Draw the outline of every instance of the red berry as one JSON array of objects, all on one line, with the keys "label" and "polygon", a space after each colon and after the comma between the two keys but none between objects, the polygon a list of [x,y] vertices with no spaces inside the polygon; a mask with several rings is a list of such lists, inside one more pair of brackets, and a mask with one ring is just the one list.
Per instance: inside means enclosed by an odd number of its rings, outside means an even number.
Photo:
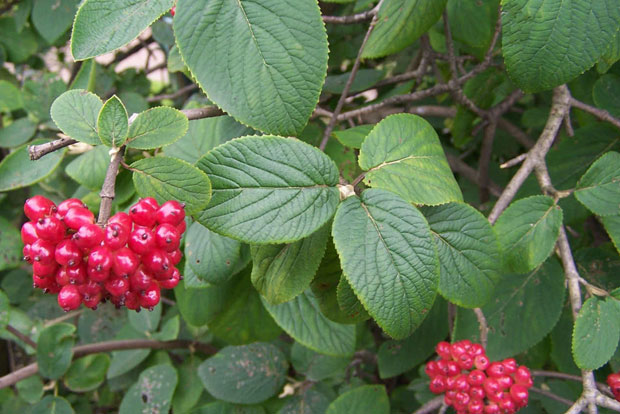
[{"label": "red berry", "polygon": [[620,401],[620,373],[612,373],[614,374],[610,374],[607,378],[607,384],[608,384],[613,395],[616,400]]},{"label": "red berry", "polygon": [[78,265],[82,263],[82,253],[78,246],[70,239],[65,239],[59,243],[56,247],[55,252],[55,259],[58,264],[62,266],[73,267]]},{"label": "red berry", "polygon": [[445,341],[442,341],[437,344],[435,348],[436,352],[442,359],[447,360],[451,359],[451,348],[449,343]]},{"label": "red berry", "polygon": [[182,252],[178,249],[168,253],[169,258],[171,263],[175,266],[181,261],[182,257]]},{"label": "red berry", "polygon": [[149,252],[144,256],[142,258],[142,262],[146,270],[153,274],[156,279],[166,279],[170,277],[173,271],[173,267],[171,263],[167,254],[163,250],[155,249]]},{"label": "red berry", "polygon": [[170,11],[171,16],[175,16],[176,10],[176,6],[173,6]]},{"label": "red berry", "polygon": [[86,208],[86,205],[80,200],[76,198],[72,198],[65,200],[58,205],[57,210],[57,214],[62,217],[66,216],[67,211],[73,207],[79,207]]},{"label": "red berry", "polygon": [[452,359],[457,360],[458,360],[461,355],[467,353],[467,351],[463,345],[462,342],[456,342],[451,345],[451,353]]},{"label": "red berry", "polygon": [[129,238],[130,233],[126,227],[118,223],[109,223],[106,227],[105,231],[104,242],[106,246],[112,251],[117,250],[125,246]]},{"label": "red berry", "polygon": [[134,292],[130,291],[129,291],[125,293],[125,305],[128,309],[133,310],[138,310],[140,309],[139,298],[138,294]]},{"label": "red berry", "polygon": [[47,217],[39,218],[35,225],[37,235],[42,239],[49,241],[53,243],[57,243],[64,239],[66,232],[66,228],[62,221],[52,215]]},{"label": "red berry", "polygon": [[118,276],[123,276],[128,277],[134,273],[138,267],[140,263],[139,259],[132,250],[126,247],[124,247],[115,252],[114,256],[112,269],[114,273]]},{"label": "red berry", "polygon": [[55,244],[41,239],[38,239],[31,245],[30,252],[33,261],[42,264],[50,264],[54,263],[55,248]]},{"label": "red berry", "polygon": [[478,386],[472,386],[469,391],[469,393],[472,399],[477,400],[482,400],[485,398],[486,394],[483,388]]},{"label": "red berry", "polygon": [[527,388],[519,384],[513,384],[510,389],[510,395],[512,399],[518,407],[526,406],[528,402],[528,393]]},{"label": "red berry", "polygon": [[23,256],[23,260],[26,261],[31,264],[33,263],[33,259],[31,249],[31,245],[29,244],[25,244],[22,250]]},{"label": "red berry", "polygon": [[176,287],[180,281],[181,280],[181,276],[179,271],[177,268],[173,268],[173,270],[172,274],[169,278],[160,280],[159,283],[161,288],[168,289],[172,289]]},{"label": "red berry", "polygon": [[476,369],[484,371],[485,370],[489,367],[490,363],[489,358],[485,355],[479,355],[474,358],[474,365]]},{"label": "red berry", "polygon": [[61,308],[66,311],[77,309],[81,303],[82,299],[81,295],[77,287],[73,285],[67,285],[63,286],[58,295],[58,303]]},{"label": "red berry", "polygon": [[[102,296],[102,288],[100,284],[92,280],[78,286],[78,288],[83,297],[84,301],[89,301],[95,297],[99,297],[100,300]],[[92,307],[85,303],[88,307]]]},{"label": "red berry", "polygon": [[532,381],[530,372],[528,368],[524,366],[519,366],[516,370],[513,376],[516,384],[524,385],[524,386],[528,387],[532,386]]},{"label": "red berry", "polygon": [[505,369],[502,363],[500,362],[492,362],[486,370],[487,375],[491,377],[500,377],[504,375],[505,375]]},{"label": "red berry", "polygon": [[468,392],[471,387],[468,381],[467,375],[463,374],[459,374],[455,379],[453,389],[459,391]]},{"label": "red berry", "polygon": [[146,254],[155,248],[156,246],[155,238],[153,232],[147,229],[143,228],[138,228],[133,231],[130,235],[128,242],[128,247],[132,250],[137,254],[142,255]]},{"label": "red berry", "polygon": [[440,372],[438,368],[437,363],[436,361],[429,361],[425,366],[425,373],[431,378],[436,377],[434,376],[439,375]]},{"label": "red berry", "polygon": [[141,307],[151,310],[159,303],[160,299],[160,288],[156,282],[152,282],[150,286],[146,289],[142,291],[139,296],[139,303]]},{"label": "red berry", "polygon": [[163,223],[158,226],[155,230],[155,238],[157,246],[163,250],[167,252],[172,252],[179,248],[181,236],[177,231],[176,227],[171,224],[167,223]]},{"label": "red berry", "polygon": [[130,217],[127,213],[123,212],[119,212],[114,215],[108,220],[108,225],[113,223],[117,223],[124,227],[127,231],[131,232],[133,223]]},{"label": "red berry", "polygon": [[70,282],[69,277],[67,273],[67,269],[64,267],[59,269],[58,269],[55,276],[55,280],[58,285],[63,286],[68,285]]},{"label": "red berry", "polygon": [[33,287],[38,288],[45,290],[49,289],[49,288],[53,283],[55,281],[54,278],[50,277],[42,277],[35,273],[33,273]]},{"label": "red berry", "polygon": [[491,402],[486,405],[485,404],[484,413],[487,414],[499,414],[500,412],[500,408],[498,404],[494,402]]},{"label": "red berry", "polygon": [[505,394],[499,403],[500,408],[507,414],[511,414],[516,412],[517,408],[516,404],[508,394]]},{"label": "red berry", "polygon": [[497,377],[497,379],[501,387],[505,390],[509,388],[513,385],[514,382],[511,376],[505,375],[504,375],[500,377]]},{"label": "red berry", "polygon": [[436,375],[430,382],[429,387],[430,391],[436,394],[439,394],[445,392],[447,388],[446,387],[446,377],[440,375]]},{"label": "red berry", "polygon": [[471,400],[471,398],[468,393],[462,392],[457,392],[454,399],[456,408],[457,407],[463,407],[468,405]]},{"label": "red berry", "polygon": [[473,358],[467,353],[465,353],[460,355],[457,361],[457,363],[460,369],[465,370],[470,370],[473,366]]},{"label": "red berry", "polygon": [[473,345],[472,343],[470,350],[469,349],[469,354],[473,357],[480,355],[484,355],[485,353],[484,349],[482,346],[482,345],[474,343]]},{"label": "red berry", "polygon": [[183,220],[181,223],[176,226],[178,233],[182,235],[186,230],[186,228],[187,226],[185,221]]},{"label": "red berry", "polygon": [[129,278],[130,283],[132,291],[137,292],[148,289],[148,288],[153,282],[153,278],[141,265]]},{"label": "red berry", "polygon": [[436,361],[438,371],[444,375],[448,375],[449,368],[448,367],[448,361],[442,360],[438,360],[440,361]]},{"label": "red berry", "polygon": [[57,208],[55,204],[50,200],[45,197],[39,195],[35,195],[27,200],[24,205],[24,212],[27,217],[32,221],[36,222],[40,218],[47,216],[56,212]]},{"label": "red berry", "polygon": [[80,249],[85,250],[89,250],[95,247],[100,246],[104,238],[104,233],[103,229],[96,224],[92,223],[88,223],[81,226],[75,234],[73,234],[72,239]]},{"label": "red berry", "polygon": [[468,375],[467,379],[468,381],[471,386],[479,386],[483,384],[486,378],[486,376],[483,371],[477,370],[472,370]]},{"label": "red berry", "polygon": [[97,282],[103,282],[108,278],[113,262],[113,257],[111,252],[105,247],[99,247],[92,250],[88,257],[88,270],[87,268],[88,275],[91,279]]},{"label": "red berry", "polygon": [[152,197],[144,197],[146,198],[141,198],[139,202],[145,203],[149,205],[155,209],[156,210],[157,210],[161,207],[160,206],[156,199]]},{"label": "red berry", "polygon": [[448,361],[446,362],[447,368],[447,375],[450,376],[455,376],[459,374],[460,374],[461,370],[458,364],[454,361]]},{"label": "red berry", "polygon": [[170,200],[163,203],[156,213],[156,219],[159,224],[168,223],[177,226],[184,220],[185,214],[184,205],[174,200]]},{"label": "red berry", "polygon": [[516,372],[517,367],[517,363],[515,359],[513,358],[507,358],[502,361],[502,365],[504,366],[504,371],[506,375],[510,375]]},{"label": "red berry", "polygon": [[33,273],[41,277],[54,277],[55,273],[59,266],[54,262],[50,264],[44,264],[40,262],[33,262]]},{"label": "red berry", "polygon": [[87,224],[91,224],[95,222],[94,214],[86,208],[82,207],[71,207],[66,213],[63,219],[64,223],[70,228],[74,230],[79,230],[80,227]]},{"label": "red berry", "polygon": [[155,225],[156,221],[156,213],[157,209],[151,204],[143,199],[130,208],[129,214],[133,222],[139,225],[151,228]]},{"label": "red berry", "polygon": [[483,388],[487,394],[488,395],[499,392],[501,392],[501,387],[499,383],[496,378],[488,378],[484,381],[483,386]]},{"label": "red berry", "polygon": [[69,278],[69,282],[72,284],[81,285],[88,282],[87,267],[83,262],[77,266],[67,268],[66,271]]},{"label": "red berry", "polygon": [[109,279],[105,282],[105,289],[113,296],[120,297],[124,295],[129,290],[130,284],[128,279],[124,277],[120,276],[116,276]]},{"label": "red berry", "polygon": [[484,411],[484,403],[480,400],[471,400],[468,405],[468,413],[471,414],[482,414]]},{"label": "red berry", "polygon": [[36,228],[34,222],[29,221],[24,223],[21,229],[21,239],[24,244],[31,244],[35,242],[39,237],[36,232]]}]

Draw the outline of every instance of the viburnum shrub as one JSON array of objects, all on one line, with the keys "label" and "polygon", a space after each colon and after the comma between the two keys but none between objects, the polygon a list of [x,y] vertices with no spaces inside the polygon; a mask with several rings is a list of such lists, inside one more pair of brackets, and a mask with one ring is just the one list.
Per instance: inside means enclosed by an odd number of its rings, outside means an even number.
[{"label": "viburnum shrub", "polygon": [[617,375],[620,368],[620,103],[620,8],[617,0],[0,0],[0,349],[5,350],[0,376],[0,413],[336,414],[457,414],[474,413],[567,414],[620,412]]},{"label": "viburnum shrub", "polygon": [[528,404],[528,390],[533,384],[529,369],[524,366],[519,366],[514,358],[508,358],[501,361],[490,362],[482,346],[465,339],[452,344],[445,342],[439,342],[435,349],[441,359],[429,361],[425,367],[425,372],[430,378],[430,391],[436,394],[444,394],[444,401],[446,405],[454,407],[457,413],[483,414],[512,414]]},{"label": "viburnum shrub", "polygon": [[120,211],[110,218],[104,228],[96,224],[94,216],[80,200],[73,198],[65,200],[57,206],[48,198],[38,195],[26,200],[23,213],[31,220],[23,224],[21,231],[24,259],[33,265],[33,286],[42,289],[46,293],[58,294],[58,304],[65,311],[75,310],[83,303],[87,308],[96,309],[100,302],[110,301],[118,307],[125,306],[129,309],[139,311],[142,307],[151,310],[160,302],[161,289],[174,289],[182,278],[179,269],[175,267],[181,260],[180,241],[185,229],[185,218],[184,205],[174,200],[167,201],[161,206],[151,197],[144,198],[129,208],[129,214]]}]

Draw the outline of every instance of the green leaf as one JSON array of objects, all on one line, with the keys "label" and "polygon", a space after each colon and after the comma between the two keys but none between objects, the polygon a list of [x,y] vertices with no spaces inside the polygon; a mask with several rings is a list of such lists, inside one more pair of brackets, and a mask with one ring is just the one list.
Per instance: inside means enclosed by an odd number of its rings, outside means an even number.
[{"label": "green leaf", "polygon": [[265,414],[266,412],[264,408],[260,406],[256,406],[236,405],[228,403],[221,401],[217,401],[205,405],[196,410],[195,410],[190,413],[195,414]]},{"label": "green leaf", "polygon": [[[488,48],[494,31],[495,23],[497,19],[497,11],[500,1],[498,0],[484,0],[480,1],[460,0],[448,0],[446,9],[451,30],[454,39],[476,48]],[[476,21],[476,25],[471,23]]]},{"label": "green leaf", "polygon": [[71,26],[79,1],[80,0],[37,0],[34,4],[32,11],[31,18],[35,28],[49,44],[54,44]]},{"label": "green leaf", "polygon": [[229,346],[222,349],[218,353],[201,364],[198,369],[198,374],[208,392],[216,398],[228,402],[244,404],[254,404],[262,402],[277,394],[285,382],[288,365],[285,355],[275,346],[271,344],[261,342],[240,346]]},{"label": "green leaf", "polygon": [[[361,313],[347,313],[342,310],[338,301],[337,292],[340,281],[344,279],[338,255],[331,238],[330,238],[322,261],[311,284],[311,288],[321,312],[325,316],[332,321],[343,324],[353,324],[366,320],[370,317],[365,310]],[[363,309],[362,304],[358,305]]]},{"label": "green leaf", "polygon": [[66,323],[59,323],[48,327],[41,331],[37,343],[37,360],[39,371],[43,377],[50,379],[58,379],[66,372],[70,365],[73,356],[74,334],[76,326]]},{"label": "green leaf", "polygon": [[557,239],[563,216],[561,208],[555,204],[552,198],[540,195],[522,199],[512,203],[500,216],[493,227],[502,248],[504,266],[508,271],[518,273],[526,273],[541,264],[551,253]]},{"label": "green leaf", "polygon": [[43,387],[43,383],[41,379],[37,374],[28,378],[19,381],[16,385],[20,398],[29,403],[30,404],[34,404],[41,400],[44,393]]},{"label": "green leaf", "polygon": [[66,91],[66,86],[64,82],[58,78],[56,74],[49,74],[43,75],[43,78],[35,81],[33,80],[26,81],[22,89],[23,107],[27,111],[39,121],[45,121],[50,119],[50,109],[55,99]]},{"label": "green leaf", "polygon": [[140,32],[146,28],[174,5],[174,0],[115,0],[112,4],[107,0],[85,0],[80,7],[76,15],[71,40],[71,51],[75,60],[82,60],[109,52],[121,47],[138,36]]},{"label": "green leaf", "polygon": [[19,146],[23,144],[33,137],[37,129],[37,125],[25,116],[24,118],[20,118],[14,121],[0,130],[0,147],[11,148]]},{"label": "green leaf", "polygon": [[6,294],[2,291],[0,291],[0,329],[5,329],[9,321],[10,303],[9,299]]},{"label": "green leaf", "polygon": [[101,142],[97,130],[97,120],[103,104],[98,96],[85,90],[79,89],[74,89],[66,92],[59,96],[53,103],[51,107],[51,116],[55,124],[67,135],[76,140],[93,145],[99,145]]},{"label": "green leaf", "polygon": [[272,136],[251,136],[232,140],[214,149],[197,162],[196,166],[209,175],[213,186],[213,197],[210,204],[197,218],[199,222],[215,232],[249,243],[284,243],[299,240],[313,233],[325,224],[333,215],[339,201],[338,180],[338,171],[334,163],[326,155],[316,148],[295,139]]},{"label": "green leaf", "polygon": [[[488,339],[487,354],[491,360],[497,360],[516,355],[529,349],[543,339],[553,328],[559,319],[565,300],[565,280],[563,270],[557,258],[550,258],[542,265],[527,275],[506,274],[496,287],[495,299],[482,308],[490,330]],[[467,338],[478,342],[479,324],[473,311],[459,308],[455,325],[455,340]]]},{"label": "green leaf", "polygon": [[282,331],[261,303],[260,296],[252,286],[250,280],[250,268],[239,274],[227,289],[227,301],[223,306],[221,312],[208,323],[209,330],[218,337],[233,345],[239,345],[259,341],[270,341],[278,337]]},{"label": "green leaf", "polygon": [[620,76],[612,74],[608,74],[598,79],[595,83],[592,90],[592,96],[595,104],[599,107],[609,112],[613,117],[620,117],[620,104],[617,99],[620,94]]},{"label": "green leaf", "polygon": [[536,92],[553,88],[573,79],[594,65],[607,49],[617,32],[620,24],[620,8],[615,0],[575,1],[550,0],[533,3],[528,0],[502,0],[502,50],[507,72],[520,88],[527,92]]},{"label": "green leaf", "polygon": [[620,59],[620,32],[618,32],[605,53],[601,57],[601,58],[597,64],[597,71],[600,73],[604,73],[608,71],[610,67]]},{"label": "green leaf", "polygon": [[146,311],[136,312],[132,310],[127,310],[128,320],[131,326],[138,332],[146,334],[151,333],[155,331],[159,325],[161,318],[162,310],[162,306],[160,302],[159,304],[154,307],[152,311]]},{"label": "green leaf", "polygon": [[109,148],[104,146],[100,145],[78,156],[67,165],[65,171],[70,177],[83,186],[92,191],[99,191],[103,184],[109,163],[110,163]]},{"label": "green leaf", "polygon": [[367,136],[375,126],[371,124],[369,125],[361,125],[351,128],[345,130],[337,131],[333,131],[332,134],[343,145],[347,147],[359,149],[362,145],[364,141]]},{"label": "green leaf", "polygon": [[175,288],[175,296],[179,311],[186,322],[191,325],[200,327],[212,321],[223,308],[228,298],[229,288],[228,284],[214,285],[210,285],[203,287],[191,287],[190,283],[191,277],[196,277],[190,267],[186,264],[184,273],[184,281]]},{"label": "green leaf", "polygon": [[296,342],[292,345],[291,354],[291,360],[296,372],[305,375],[308,380],[318,382],[336,376],[343,376],[351,358],[326,355],[318,353]]},{"label": "green leaf", "polygon": [[187,413],[195,406],[203,392],[203,387],[197,372],[198,367],[202,361],[194,355],[185,358],[184,362],[177,368],[179,380],[172,402],[172,408],[174,413]]},{"label": "green leaf", "polygon": [[185,209],[187,214],[191,215],[203,209],[208,204],[211,197],[211,184],[207,175],[187,162],[178,159],[167,157],[155,157],[142,159],[131,164],[133,175],[133,180],[137,193],[142,197],[152,196],[159,202],[162,203],[168,200],[177,200],[186,204]]},{"label": "green leaf", "polygon": [[0,17],[0,32],[2,35],[0,38],[0,45],[4,46],[9,61],[16,63],[21,63],[26,60],[38,50],[38,44],[36,36],[34,32],[28,28],[24,28],[19,32],[16,23],[16,19],[6,16],[8,17]]},{"label": "green leaf", "polygon": [[340,395],[337,399],[332,402],[327,409],[326,414],[340,414],[361,413],[363,412],[377,414],[390,414],[390,403],[385,389],[383,385],[363,385]]},{"label": "green leaf", "polygon": [[356,320],[363,321],[369,319],[370,316],[357,297],[350,284],[344,276],[341,276],[336,289],[336,294],[338,305],[343,312],[347,315],[353,315]]},{"label": "green leaf", "polygon": [[[328,52],[327,37],[318,6],[315,0],[268,0],[258,3],[246,0],[232,2],[225,0],[202,1],[178,0],[174,21],[174,29],[180,53],[198,83],[212,101],[241,122],[268,133],[284,135],[297,135],[304,127],[316,105],[326,75]],[[204,54],[204,50],[212,50],[210,55]]]},{"label": "green leaf", "polygon": [[335,356],[348,356],[354,353],[355,347],[355,327],[351,325],[342,325],[329,320],[319,311],[317,300],[309,290],[290,301],[277,305],[271,305],[263,299],[263,303],[278,325],[297,341],[308,348],[324,354]]},{"label": "green leaf", "polygon": [[301,393],[292,397],[276,414],[324,414],[330,402],[330,398],[313,387],[301,391]]},{"label": "green leaf", "polygon": [[0,80],[0,111],[5,112],[10,112],[22,108],[23,104],[21,92],[17,86],[10,82],[5,80]]},{"label": "green leaf", "polygon": [[76,414],[68,401],[61,397],[54,396],[48,395],[31,408],[30,414]]},{"label": "green leaf", "polygon": [[253,265],[251,277],[253,285],[265,298],[270,304],[278,304],[289,301],[307,289],[314,276],[323,256],[329,233],[329,226],[325,226],[306,238],[290,244],[280,245],[258,245],[251,248]]},{"label": "green leaf", "polygon": [[[0,163],[0,192],[14,190],[20,188],[29,186],[42,180],[52,173],[59,165],[67,149],[62,149],[51,153],[36,161],[31,161],[28,152],[28,146],[24,145],[16,149],[3,159]],[[48,141],[38,139],[31,142],[30,145],[37,145]]]},{"label": "green leaf", "polygon": [[64,377],[64,383],[67,388],[74,392],[86,392],[95,390],[102,384],[106,377],[106,373],[110,364],[110,357],[105,354],[97,354],[95,355],[89,355],[73,362]]},{"label": "green leaf", "polygon": [[466,204],[456,203],[450,203],[438,206],[422,208],[422,211],[429,223],[439,253],[440,269],[439,291],[445,298],[459,306],[468,308],[481,307],[491,299],[500,276],[501,269],[501,257],[499,244],[491,226],[486,218],[476,209]]},{"label": "green leaf", "polygon": [[234,275],[245,268],[250,259],[247,245],[244,245],[238,241],[218,234],[211,231],[196,221],[190,227],[186,236],[185,245],[185,256],[186,262],[197,275],[200,279],[209,283],[218,284],[227,281]]},{"label": "green leaf", "polygon": [[128,135],[129,126],[128,123],[128,115],[125,107],[118,97],[115,95],[108,99],[103,105],[98,115],[97,122],[97,129],[99,137],[102,143],[109,147],[119,147],[123,145]]},{"label": "green leaf", "polygon": [[142,372],[137,382],[129,388],[122,401],[119,408],[119,414],[152,413],[168,413],[178,378],[176,370],[171,365],[165,364],[159,364],[151,367]]},{"label": "green leaf", "polygon": [[434,353],[435,345],[446,337],[448,333],[448,304],[443,300],[438,298],[427,316],[415,333],[403,340],[399,341],[390,340],[386,341],[381,344],[377,353],[377,361],[380,377],[384,379],[396,376],[412,369],[419,364],[427,359],[430,355]]},{"label": "green leaf", "polygon": [[[350,88],[349,93],[352,94],[369,89],[384,77],[386,73],[386,70],[370,69],[359,69]],[[351,73],[349,72],[336,75],[330,75],[326,77],[325,83],[323,88],[323,92],[326,92],[338,94],[342,93]]]},{"label": "green leaf", "polygon": [[361,197],[350,197],[341,203],[336,214],[332,231],[335,245],[340,257],[344,274],[358,297],[368,312],[385,332],[396,339],[406,338],[419,326],[434,301],[439,278],[439,262],[428,224],[420,212],[414,207],[393,193],[378,189],[370,189],[363,192]]},{"label": "green leaf", "polygon": [[370,186],[381,188],[394,192],[410,202],[418,204],[439,204],[451,201],[462,201],[462,195],[450,168],[434,128],[421,117],[409,114],[397,114],[389,116],[377,124],[364,141],[360,150],[359,163],[360,167],[367,172],[363,181]]},{"label": "green leaf", "polygon": [[195,163],[210,150],[231,139],[247,135],[252,133],[252,129],[239,123],[229,116],[221,116],[210,118],[201,119],[189,121],[189,126],[186,134],[176,142],[164,147],[163,152],[168,156],[179,158],[191,163]]},{"label": "green leaf", "polygon": [[362,54],[362,58],[376,58],[386,56],[400,51],[411,44],[429,29],[441,16],[446,4],[447,0],[385,0],[379,11],[377,23],[368,40]]},{"label": "green leaf", "polygon": [[594,370],[608,362],[616,350],[620,339],[620,308],[617,299],[611,298],[604,300],[594,296],[585,301],[580,310],[574,325],[572,344],[573,355],[577,366],[583,370]]},{"label": "green leaf", "polygon": [[[17,267],[21,264],[23,255],[22,252],[23,244],[22,244],[20,232],[16,229],[14,225],[4,218],[0,216],[0,271]],[[2,170],[0,167],[0,173]]]},{"label": "green leaf", "polygon": [[575,193],[575,197],[590,210],[599,216],[616,215],[620,214],[620,153],[611,151],[606,153],[592,164],[579,181]]},{"label": "green leaf", "polygon": [[127,146],[131,148],[144,149],[149,149],[158,148],[172,143],[184,136],[188,129],[188,119],[181,111],[168,107],[156,107],[140,113],[131,124],[127,140]]},{"label": "green leaf", "polygon": [[603,224],[605,229],[612,241],[617,251],[620,253],[620,214],[615,216],[607,216],[600,218]]}]

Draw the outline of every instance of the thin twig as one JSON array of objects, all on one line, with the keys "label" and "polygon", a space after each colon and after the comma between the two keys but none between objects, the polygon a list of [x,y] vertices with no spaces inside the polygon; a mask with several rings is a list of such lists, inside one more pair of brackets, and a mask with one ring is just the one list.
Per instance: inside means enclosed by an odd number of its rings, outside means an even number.
[{"label": "thin twig", "polygon": [[428,414],[436,410],[442,405],[443,401],[444,400],[442,396],[438,396],[427,402],[421,407],[416,410],[411,414]]},{"label": "thin twig", "polygon": [[480,308],[474,308],[474,312],[477,318],[479,324],[480,340],[481,345],[486,349],[488,341],[488,334],[489,328],[485,316]]},{"label": "thin twig", "polygon": [[[533,370],[530,375],[537,377],[545,377],[562,379],[569,380],[577,382],[582,382],[582,378],[581,376],[564,373],[560,372],[540,370]],[[609,392],[608,385],[598,382],[596,384],[599,391],[604,392]]]},{"label": "thin twig", "polygon": [[120,166],[120,164],[125,152],[125,146],[122,146],[112,155],[101,190],[99,194],[101,198],[99,214],[97,222],[101,227],[106,224],[110,216],[113,201],[115,197],[115,187],[116,179]]},{"label": "thin twig", "polygon": [[[323,138],[319,146],[319,149],[324,150],[330,137],[336,123],[339,115],[343,107],[350,89],[360,66],[363,50],[377,22],[377,18],[378,14],[374,14],[373,18],[371,22],[360,47],[355,61],[348,79],[344,87],[331,118],[324,132]],[[380,0],[379,4],[376,7],[377,11],[380,7],[384,0]]]},{"label": "thin twig", "polygon": [[150,97],[146,99],[148,103],[157,102],[167,99],[172,100],[176,99],[186,94],[195,90],[199,89],[198,85],[194,84],[190,84],[183,87],[172,93],[166,94],[157,95]]},{"label": "thin twig", "polygon": [[75,317],[75,318],[81,315],[84,311],[83,309],[82,309],[74,311],[68,312],[57,318],[52,319],[47,321],[44,323],[44,327],[48,327],[71,319]]},{"label": "thin twig", "polygon": [[493,224],[510,203],[539,160],[544,159],[554,140],[566,114],[568,112],[570,95],[566,86],[563,85],[558,87],[554,91],[554,96],[552,105],[546,125],[537,142],[529,152],[527,158],[517,172],[510,181],[506,188],[494,206],[489,216],[489,221]]},{"label": "thin twig", "polygon": [[378,11],[377,7],[354,15],[342,16],[322,16],[324,22],[334,24],[351,24],[363,22],[372,19],[376,15]]},{"label": "thin twig", "polygon": [[594,107],[578,100],[573,97],[571,97],[569,102],[570,106],[580,109],[593,115],[599,119],[608,122],[616,127],[620,129],[620,119],[613,117],[608,111]]},{"label": "thin twig", "polygon": [[[78,142],[76,140],[69,138],[60,138],[60,139],[41,144],[27,147],[31,160],[37,160],[47,154]],[[210,106],[202,108],[187,109],[180,111],[187,116],[188,120],[193,120],[219,116],[226,114],[221,109],[215,106]]]},{"label": "thin twig", "polygon": [[[214,355],[218,350],[210,344],[186,340],[159,341],[146,339],[134,339],[132,340],[123,340],[102,342],[77,346],[73,348],[73,358],[76,359],[87,355],[99,353],[123,350],[144,349],[150,349],[167,350],[183,348],[195,349],[207,355]],[[34,375],[38,372],[38,364],[35,362],[0,378],[0,389],[10,386],[24,379]]]},{"label": "thin twig", "polygon": [[500,165],[500,168],[503,169],[509,168],[519,164],[524,161],[527,157],[527,153],[524,153]]},{"label": "thin twig", "polygon": [[14,336],[34,349],[38,348],[37,347],[37,344],[31,338],[19,331],[11,325],[7,324],[6,326],[6,330],[12,334]]},{"label": "thin twig", "polygon": [[491,158],[496,129],[497,127],[496,117],[490,118],[485,130],[479,157],[478,168],[479,198],[481,203],[486,203],[489,199],[489,166]]},{"label": "thin twig", "polygon": [[551,392],[535,387],[531,387],[529,390],[562,403],[568,406],[570,406],[574,404],[574,402],[570,400],[566,399]]}]

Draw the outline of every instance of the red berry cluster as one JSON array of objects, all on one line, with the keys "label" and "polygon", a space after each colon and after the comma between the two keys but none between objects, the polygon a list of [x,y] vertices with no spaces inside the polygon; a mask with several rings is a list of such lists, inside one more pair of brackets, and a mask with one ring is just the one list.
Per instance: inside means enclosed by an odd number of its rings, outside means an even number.
[{"label": "red berry cluster", "polygon": [[93,214],[80,200],[72,198],[64,201],[57,206],[49,199],[38,195],[26,200],[24,211],[29,220],[21,227],[24,259],[33,265],[33,285],[49,293],[58,293],[58,304],[66,311],[77,309],[81,303],[94,310],[100,302],[108,300],[116,305],[138,311],[142,308],[152,309],[160,300],[160,289],[173,289],[182,277],[176,266],[181,259],[180,240],[186,228],[184,206],[176,201],[168,201],[160,206],[154,198],[144,198],[130,208],[129,214],[120,212],[111,217],[104,228],[97,225]]},{"label": "red berry cluster", "polygon": [[430,390],[436,394],[445,393],[444,400],[447,405],[454,407],[458,414],[512,414],[528,404],[528,390],[533,384],[528,367],[518,365],[512,357],[499,362],[490,362],[483,347],[467,340],[463,340],[452,344],[441,342],[436,345],[436,351],[441,359],[428,362],[425,367],[425,371],[430,378]]},{"label": "red berry cluster", "polygon": [[620,401],[620,372],[612,374],[610,374],[607,378],[607,384],[609,385],[610,389],[616,400]]}]

